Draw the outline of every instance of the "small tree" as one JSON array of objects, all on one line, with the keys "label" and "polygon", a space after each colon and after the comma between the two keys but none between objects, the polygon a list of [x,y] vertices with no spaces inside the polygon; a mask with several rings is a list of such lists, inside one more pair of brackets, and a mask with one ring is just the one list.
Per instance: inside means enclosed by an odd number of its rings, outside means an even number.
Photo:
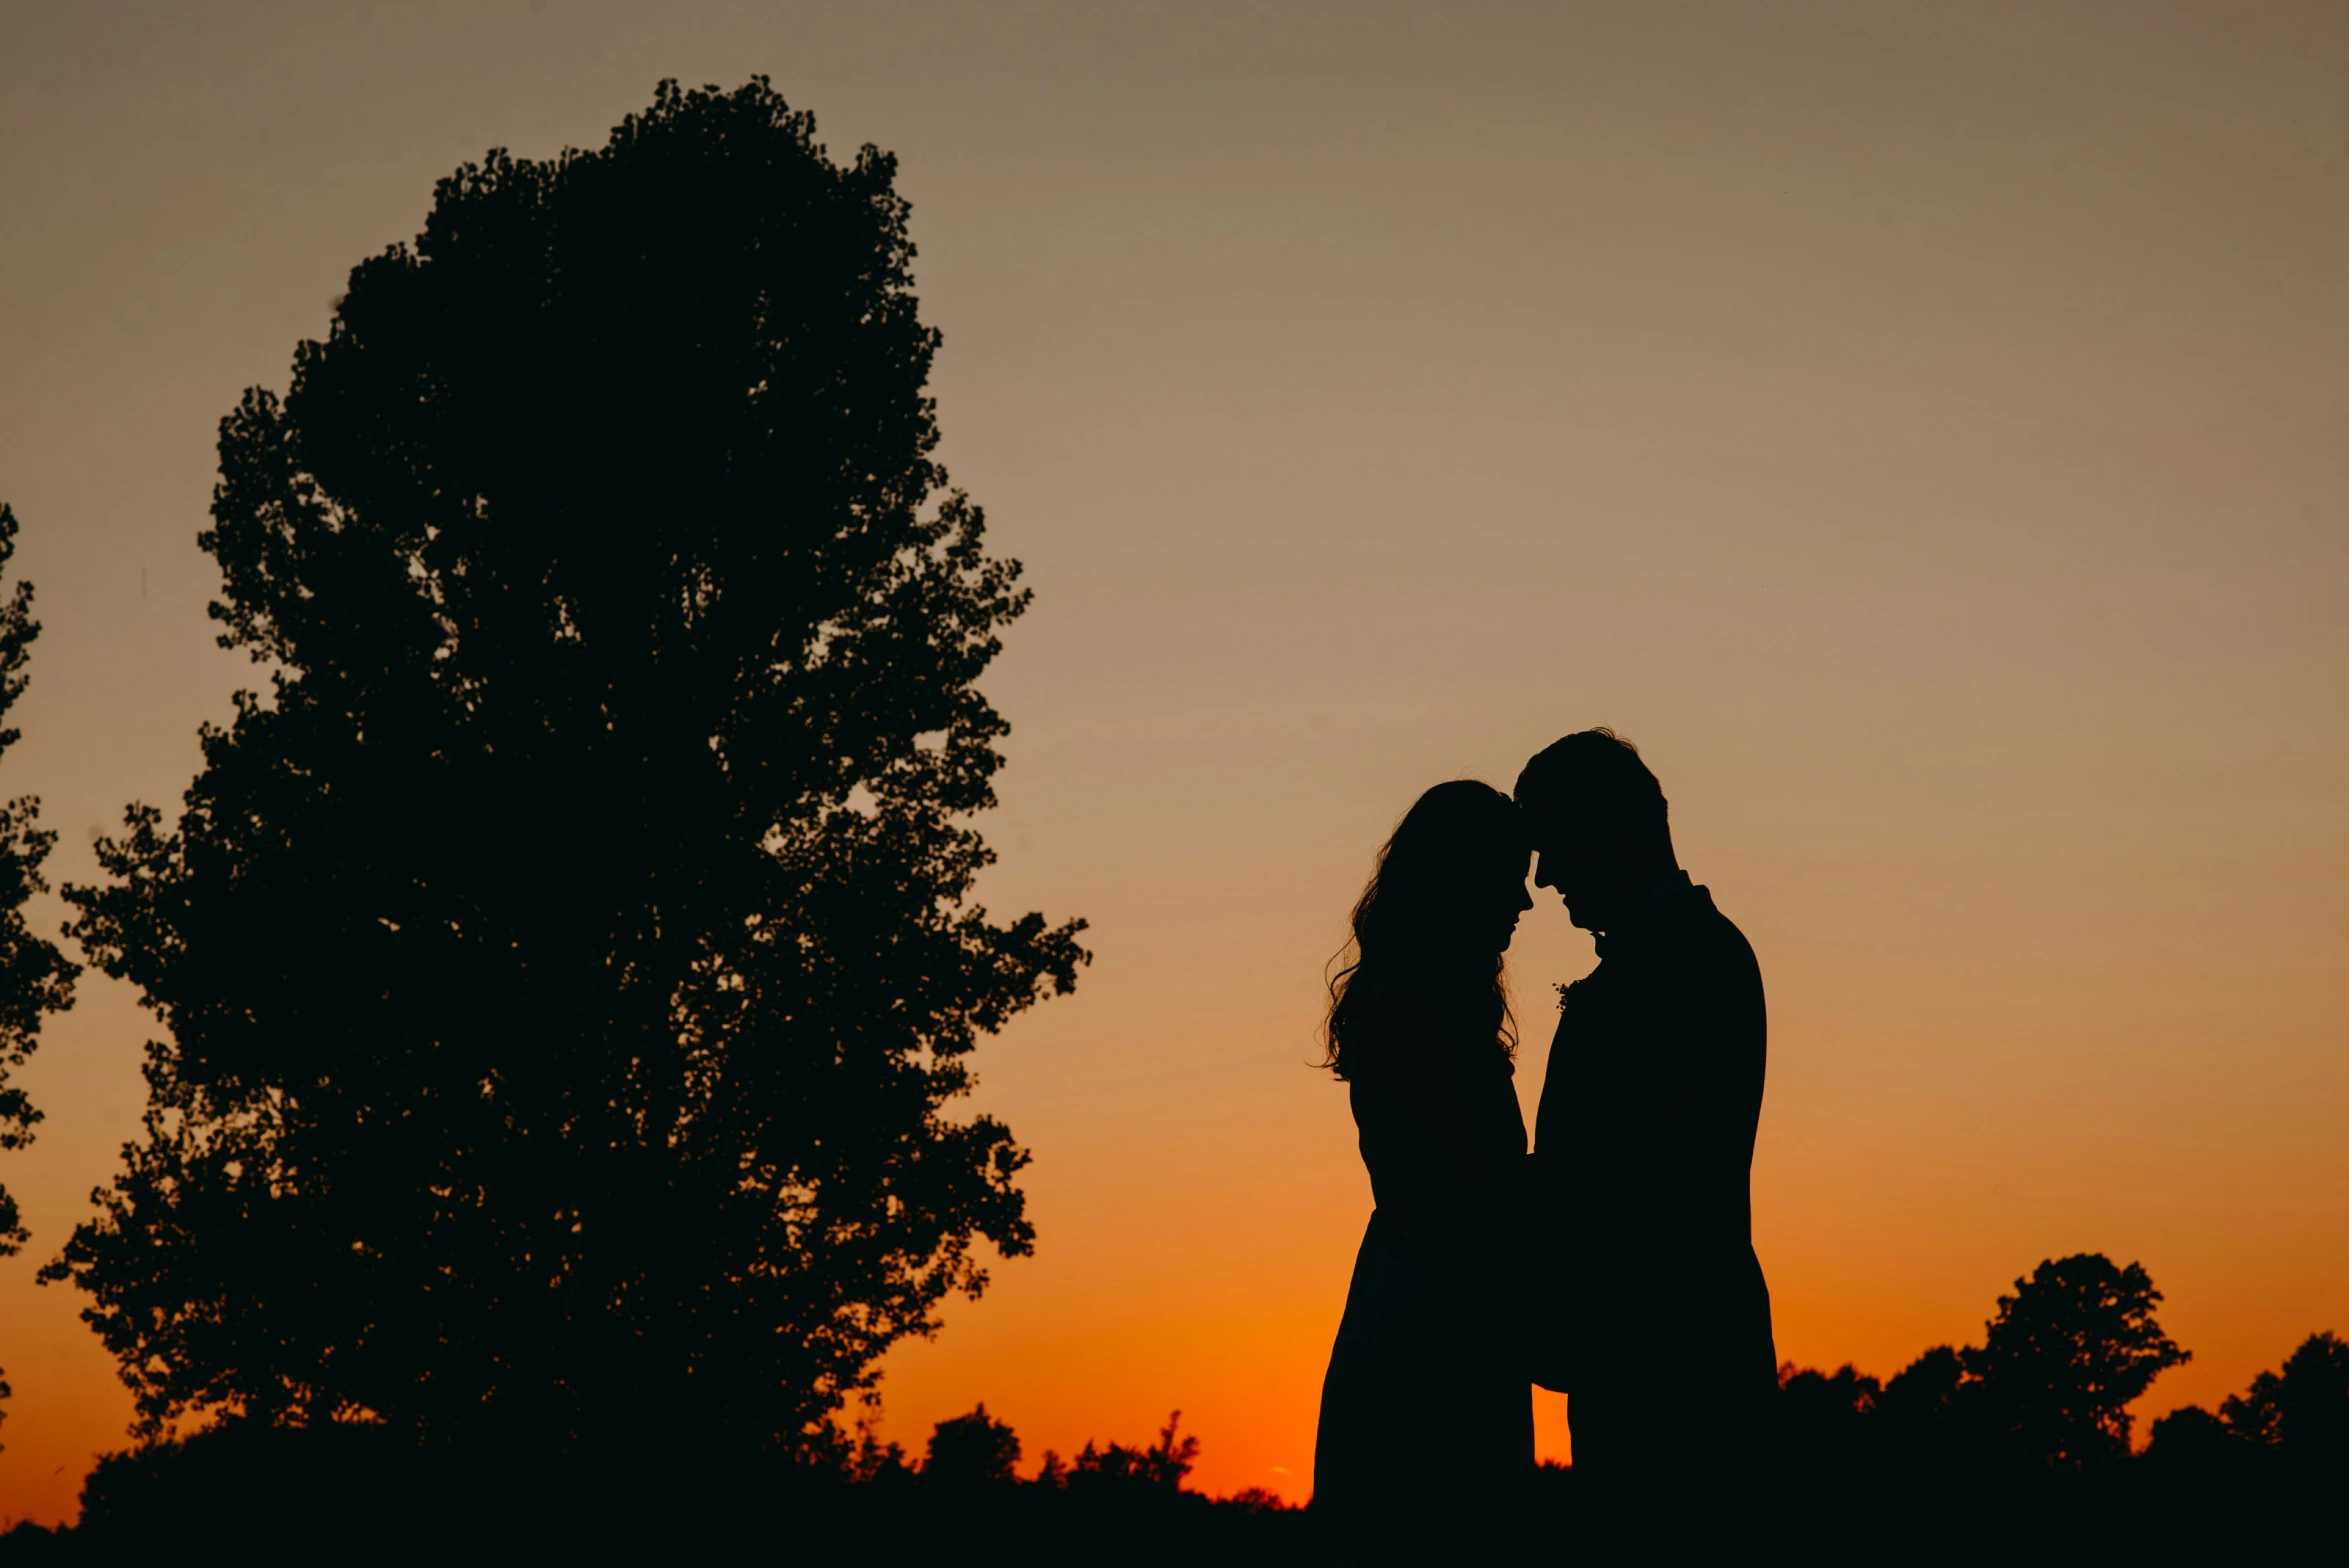
[{"label": "small tree", "polygon": [[1782,1462],[1846,1468],[1865,1450],[1869,1424],[1882,1391],[1879,1380],[1846,1363],[1832,1373],[1800,1368],[1789,1362],[1780,1366],[1778,1406]]},{"label": "small tree", "polygon": [[1015,1479],[1022,1446],[1012,1426],[989,1417],[982,1401],[968,1414],[936,1423],[928,1444],[922,1474],[925,1480],[948,1485],[965,1486],[1008,1484]]},{"label": "small tree", "polygon": [[911,1480],[914,1475],[902,1445],[893,1441],[883,1444],[869,1426],[864,1426],[846,1468],[848,1477],[857,1482],[869,1484],[895,1484]]},{"label": "small tree", "polygon": [[253,389],[223,424],[208,550],[222,569],[221,640],[270,668],[269,695],[239,694],[232,724],[211,729],[177,829],[144,806],[99,851],[110,882],[69,890],[83,944],[157,1014],[143,1137],[49,1276],[75,1279],[152,1432],[179,1415],[229,1409],[276,1424],[371,1419],[426,1439],[517,1442],[537,1450],[646,1442],[838,1452],[828,1420],[895,1340],[932,1329],[945,1294],[984,1287],[974,1241],[1027,1252],[1021,1149],[995,1120],[947,1120],[977,1038],[1076,977],[1080,923],[992,922],[968,898],[990,854],[965,819],[990,805],[1005,723],[973,686],[1026,602],[1015,563],[986,554],[982,513],[946,481],[926,379],[939,336],[919,321],[893,160],[869,146],[844,167],[761,78],[736,92],[661,90],[600,149],[535,163],[498,153],[441,181],[422,235],[355,268],[326,342],[302,344],[287,397]]},{"label": "small tree", "polygon": [[1963,1391],[1965,1378],[1965,1353],[1947,1344],[1929,1348],[1887,1382],[1871,1401],[1873,1412],[1898,1425],[1921,1428],[1950,1419]]},{"label": "small tree", "polygon": [[2076,1468],[2129,1454],[2132,1418],[2127,1408],[2162,1371],[2190,1359],[2161,1329],[2152,1312],[2162,1297],[2138,1263],[2118,1269],[2102,1254],[2080,1254],[2044,1262],[2008,1296],[2000,1296],[1983,1345],[1961,1352],[1967,1380],[1979,1383],[1984,1417],[2011,1450],[2055,1468]]},{"label": "small tree", "polygon": [[2249,1450],[2244,1440],[2226,1421],[2200,1406],[2185,1405],[2152,1421],[2145,1458],[2157,1467],[2197,1469],[2232,1463]]}]

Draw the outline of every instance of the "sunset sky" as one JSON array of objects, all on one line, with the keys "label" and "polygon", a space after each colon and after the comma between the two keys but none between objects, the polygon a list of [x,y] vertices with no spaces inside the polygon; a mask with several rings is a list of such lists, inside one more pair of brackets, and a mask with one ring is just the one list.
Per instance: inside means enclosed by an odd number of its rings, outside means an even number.
[{"label": "sunset sky", "polygon": [[[0,477],[44,624],[0,794],[40,794],[61,881],[95,876],[89,844],[134,798],[173,807],[250,666],[213,646],[205,526],[216,422],[251,383],[279,388],[355,262],[418,230],[439,175],[497,145],[534,158],[597,143],[665,77],[730,86],[764,72],[843,159],[868,140],[900,155],[948,463],[1038,594],[983,687],[1013,722],[986,904],[1090,919],[1097,960],[1079,986],[982,1048],[975,1098],[1029,1145],[1037,1251],[888,1362],[880,1433],[909,1445],[980,1399],[1040,1451],[1147,1437],[1176,1406],[1205,1446],[1195,1485],[1308,1492],[1318,1387],[1370,1199],[1341,1088],[1312,1070],[1324,970],[1376,846],[1419,789],[1462,774],[1501,782],[1559,733],[1605,722],[1639,743],[1670,796],[1682,861],[1753,940],[1770,990],[1772,1058],[1753,1189],[1781,1356],[1889,1375],[1930,1344],[1977,1339],[1998,1293],[2044,1258],[2089,1249],[2147,1266],[2192,1362],[2157,1381],[2140,1417],[2235,1392],[2315,1329],[2349,1330],[2349,45],[2338,4],[1148,4],[0,3]],[[131,1407],[67,1286],[34,1286],[138,1122],[146,1015],[94,973],[20,1080],[49,1115],[33,1150],[0,1158],[35,1240],[0,1269],[0,1517],[67,1518],[93,1454],[123,1444]],[[1512,956],[1528,1115],[1543,1081],[1554,985],[1590,968],[1591,946],[1545,895]],[[1543,1451],[1565,1453],[1563,1398],[1540,1396]]]}]

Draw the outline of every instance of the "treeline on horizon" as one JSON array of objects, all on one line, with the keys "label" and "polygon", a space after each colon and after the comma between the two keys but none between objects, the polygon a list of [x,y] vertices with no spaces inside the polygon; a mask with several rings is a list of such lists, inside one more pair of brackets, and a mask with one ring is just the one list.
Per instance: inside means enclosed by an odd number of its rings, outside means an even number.
[{"label": "treeline on horizon", "polygon": [[[929,1542],[971,1560],[1297,1561],[1306,1517],[1257,1493],[1214,1501],[1188,1491],[1189,1439],[1092,1448],[1019,1480],[1016,1436],[980,1412],[940,1426],[919,1461],[849,1430],[891,1345],[938,1329],[940,1307],[1036,1243],[1019,1182],[1030,1153],[993,1117],[953,1117],[981,1039],[1079,980],[1081,920],[992,914],[975,899],[1006,723],[977,687],[1029,596],[941,465],[928,375],[941,338],[920,319],[894,159],[870,146],[839,162],[763,78],[731,92],[664,85],[599,148],[531,161],[495,151],[440,181],[422,233],[355,266],[324,341],[298,344],[288,390],[250,389],[222,421],[206,550],[220,571],[219,640],[259,672],[203,746],[177,815],[137,802],[96,846],[98,878],[62,886],[74,956],[27,921],[54,839],[29,795],[0,805],[0,1153],[30,1142],[41,1112],[13,1082],[87,962],[134,988],[153,1018],[141,1129],[40,1277],[74,1291],[134,1400],[132,1444],[91,1473],[80,1527],[0,1536],[13,1553],[330,1539],[343,1557],[393,1542],[664,1544],[700,1531],[781,1544]],[[2321,1335],[2219,1412],[2169,1416],[2131,1459],[2126,1402],[2185,1353],[2160,1334],[2144,1274],[2086,1255],[2047,1264],[2002,1305],[1981,1347],[1935,1349],[1881,1387],[1853,1372],[1788,1374],[1784,1452],[1723,1462],[1766,1467],[1782,1491],[1972,1487],[1971,1502],[2157,1474],[2286,1491],[2338,1460],[2339,1342]],[[24,690],[38,628],[25,582],[0,601],[0,719]],[[1551,1537],[1571,1534],[1576,1477],[1539,1476]],[[0,1258],[32,1239],[0,1186]],[[0,570],[19,529],[0,505]]]},{"label": "treeline on horizon", "polygon": [[[1833,1372],[1782,1367],[1780,1404],[1787,1439],[1805,1452],[1842,1453],[1854,1460],[1907,1448],[1980,1465],[2002,1462],[2049,1473],[2081,1472],[2132,1458],[2134,1418],[2129,1409],[2161,1372],[2192,1359],[2161,1327],[2153,1312],[2162,1296],[2140,1264],[2116,1267],[2101,1253],[2046,1261],[1999,1301],[1980,1346],[1933,1346],[1885,1383],[1846,1364]],[[2142,1456],[2154,1465],[2251,1464],[2270,1459],[2296,1467],[2349,1464],[2349,1345],[2323,1330],[2310,1335],[2274,1372],[2261,1372],[2243,1394],[2227,1398],[2217,1412],[2187,1405],[2155,1420]]]},{"label": "treeline on horizon", "polygon": [[102,1457],[83,1485],[78,1523],[53,1530],[26,1523],[0,1534],[0,1562],[104,1562],[189,1541],[189,1520],[216,1516],[262,1522],[280,1539],[348,1539],[345,1553],[407,1556],[453,1540],[474,1549],[650,1552],[681,1547],[760,1551],[787,1559],[806,1552],[849,1552],[880,1563],[954,1556],[985,1562],[1201,1561],[1282,1564],[1307,1560],[1307,1512],[1257,1487],[1215,1498],[1187,1488],[1200,1440],[1180,1432],[1179,1410],[1149,1443],[1088,1442],[1070,1459],[1047,1449],[1024,1479],[1020,1438],[981,1406],[936,1425],[919,1457],[866,1431],[793,1456],[717,1452],[686,1435],[654,1434],[628,1454],[501,1454],[420,1447],[379,1426],[285,1427],[230,1417],[186,1438],[155,1441]]},{"label": "treeline on horizon", "polygon": [[[686,1441],[610,1456],[500,1456],[422,1449],[377,1426],[285,1427],[232,1418],[195,1435],[106,1456],[85,1483],[81,1524],[54,1532],[26,1525],[0,1538],[12,1561],[76,1561],[169,1543],[206,1509],[272,1521],[287,1531],[332,1531],[365,1517],[385,1550],[446,1536],[527,1546],[633,1543],[857,1552],[869,1560],[1302,1563],[1309,1559],[1310,1513],[1256,1487],[1219,1499],[1188,1490],[1200,1439],[1181,1433],[1178,1411],[1148,1444],[1087,1443],[1071,1460],[1047,1449],[1024,1477],[1021,1438],[984,1406],[936,1424],[918,1456],[865,1430],[791,1457],[749,1463]],[[1927,1557],[1991,1552],[2025,1560],[2088,1543],[2165,1558],[2190,1546],[2220,1548],[2253,1519],[2266,1531],[2335,1528],[2349,1485],[2349,1343],[2320,1331],[2214,1411],[2187,1405],[2156,1419],[2141,1449],[2130,1409],[2161,1372],[2191,1359],[2154,1316],[2161,1296],[2142,1267],[2083,1253],[2044,1262],[1998,1301],[1979,1345],[1931,1347],[1886,1382],[1855,1370],[1782,1369],[1774,1439],[1766,1453],[1722,1454],[1719,1473],[1689,1476],[1686,1506],[1702,1510],[1728,1479],[1759,1479],[1771,1512],[1752,1523],[1753,1540],[1786,1549]],[[1568,1560],[1592,1548],[1581,1477],[1548,1463],[1532,1476],[1533,1561]]]}]

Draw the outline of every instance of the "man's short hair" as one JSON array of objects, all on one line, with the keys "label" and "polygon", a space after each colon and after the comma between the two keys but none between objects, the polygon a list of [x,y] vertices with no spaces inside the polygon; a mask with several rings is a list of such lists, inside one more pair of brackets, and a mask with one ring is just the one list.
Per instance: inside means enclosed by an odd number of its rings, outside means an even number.
[{"label": "man's short hair", "polygon": [[1635,746],[1603,726],[1565,736],[1530,759],[1518,778],[1514,792],[1521,804],[1532,804],[1528,797],[1536,797],[1540,808],[1565,816],[1614,818],[1632,823],[1650,821],[1668,833],[1668,803],[1655,776],[1642,760]]}]

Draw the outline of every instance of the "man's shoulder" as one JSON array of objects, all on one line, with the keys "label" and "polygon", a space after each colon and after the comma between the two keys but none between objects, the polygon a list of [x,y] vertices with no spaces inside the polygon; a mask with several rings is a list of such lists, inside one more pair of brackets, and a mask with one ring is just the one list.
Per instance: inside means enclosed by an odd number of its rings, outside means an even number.
[{"label": "man's shoulder", "polygon": [[1672,911],[1668,929],[1668,945],[1677,964],[1702,966],[1709,970],[1759,973],[1758,961],[1751,944],[1733,920],[1719,910],[1706,886],[1692,886]]},{"label": "man's shoulder", "polygon": [[1710,940],[1750,957],[1753,949],[1741,929],[1727,914],[1720,910],[1706,887],[1696,886],[1691,889],[1693,896],[1689,901],[1698,925]]}]

